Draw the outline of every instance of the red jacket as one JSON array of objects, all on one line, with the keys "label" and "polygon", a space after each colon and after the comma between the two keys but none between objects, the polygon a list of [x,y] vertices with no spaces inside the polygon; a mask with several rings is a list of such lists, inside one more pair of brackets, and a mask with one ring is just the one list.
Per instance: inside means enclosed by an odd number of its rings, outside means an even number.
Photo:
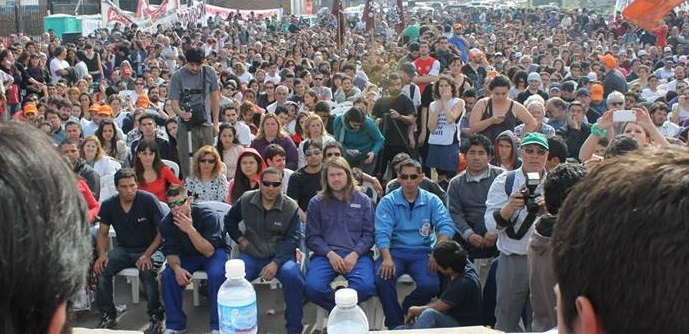
[{"label": "red jacket", "polygon": [[100,207],[99,202],[95,198],[88,185],[84,179],[78,177],[77,182],[77,189],[81,192],[84,199],[88,207],[88,211],[89,221],[92,225],[94,223],[99,213]]}]

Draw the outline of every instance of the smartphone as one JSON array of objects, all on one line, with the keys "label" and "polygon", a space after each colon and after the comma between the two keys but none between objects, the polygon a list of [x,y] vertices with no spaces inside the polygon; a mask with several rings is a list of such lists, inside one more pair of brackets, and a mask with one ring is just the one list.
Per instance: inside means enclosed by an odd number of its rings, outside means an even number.
[{"label": "smartphone", "polygon": [[613,122],[625,122],[636,121],[635,111],[631,110],[618,110],[613,113]]}]

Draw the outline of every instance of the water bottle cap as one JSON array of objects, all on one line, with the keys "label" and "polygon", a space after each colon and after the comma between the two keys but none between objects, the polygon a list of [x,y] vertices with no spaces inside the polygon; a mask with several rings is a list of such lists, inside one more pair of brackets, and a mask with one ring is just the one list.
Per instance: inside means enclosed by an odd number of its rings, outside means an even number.
[{"label": "water bottle cap", "polygon": [[234,279],[240,279],[245,277],[245,264],[243,260],[239,259],[231,259],[226,262],[225,267],[225,274],[227,278]]},{"label": "water bottle cap", "polygon": [[348,288],[342,288],[344,289],[337,290],[335,294],[335,301],[336,305],[356,305],[358,302],[358,298],[356,290]]}]

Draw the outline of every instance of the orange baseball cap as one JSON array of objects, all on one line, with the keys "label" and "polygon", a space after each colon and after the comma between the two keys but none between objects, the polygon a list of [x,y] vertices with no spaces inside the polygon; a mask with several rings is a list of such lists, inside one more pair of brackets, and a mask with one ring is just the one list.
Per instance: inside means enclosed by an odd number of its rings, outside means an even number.
[{"label": "orange baseball cap", "polygon": [[26,115],[31,114],[29,113],[37,114],[38,112],[37,106],[33,103],[29,103],[25,105],[23,109],[23,113]]},{"label": "orange baseball cap", "polygon": [[590,93],[591,99],[595,101],[599,101],[603,99],[604,91],[604,87],[600,84],[595,84],[591,85]]},{"label": "orange baseball cap", "polygon": [[149,106],[150,102],[149,98],[144,94],[138,96],[135,104],[136,106],[141,108],[145,108]]},{"label": "orange baseball cap", "polygon": [[97,114],[100,115],[104,115],[112,117],[114,114],[112,107],[111,107],[108,105],[100,105]]},{"label": "orange baseball cap", "polygon": [[92,113],[98,113],[101,106],[102,105],[95,103],[97,104],[93,104],[89,107],[88,111]]},{"label": "orange baseball cap", "polygon": [[598,55],[598,59],[605,64],[606,67],[613,68],[617,67],[617,61],[615,57],[611,54],[608,54],[604,55]]}]

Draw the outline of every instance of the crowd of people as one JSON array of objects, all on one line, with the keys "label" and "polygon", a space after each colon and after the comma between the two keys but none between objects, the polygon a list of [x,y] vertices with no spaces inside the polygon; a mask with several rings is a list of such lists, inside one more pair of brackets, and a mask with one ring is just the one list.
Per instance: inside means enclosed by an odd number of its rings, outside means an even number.
[{"label": "crowd of people", "polygon": [[[623,201],[632,201],[623,186],[626,171],[668,188],[669,194],[686,185],[646,173],[676,174],[658,163],[685,170],[687,135],[689,131],[689,83],[686,64],[689,53],[689,12],[672,12],[651,31],[637,29],[618,14],[608,16],[588,10],[498,9],[467,8],[407,17],[405,28],[394,31],[401,18],[374,12],[376,26],[368,32],[364,23],[348,26],[338,44],[338,19],[326,13],[314,27],[296,18],[212,17],[205,23],[146,32],[135,26],[115,26],[65,44],[49,31],[36,40],[22,35],[11,36],[9,45],[0,44],[0,72],[4,119],[29,124],[46,134],[69,166],[88,206],[94,237],[94,260],[89,270],[103,329],[116,327],[117,312],[112,300],[112,278],[123,268],[138,267],[146,292],[151,333],[183,333],[187,320],[182,308],[182,293],[196,270],[207,271],[211,333],[219,330],[216,294],[225,277],[224,263],[231,254],[224,235],[233,239],[249,279],[279,280],[284,287],[286,333],[303,332],[302,297],[327,310],[334,308],[333,280],[342,275],[357,292],[360,303],[376,295],[381,303],[387,328],[425,328],[485,325],[508,332],[603,328],[628,333],[656,330],[650,327],[618,327],[622,321],[596,318],[607,299],[608,276],[581,280],[577,261],[562,260],[582,253],[582,243],[599,237],[616,242],[574,208],[587,203],[600,222],[612,220],[592,207],[605,203],[624,211]],[[634,261],[620,251],[599,259],[591,277],[610,272],[608,260],[626,268]],[[398,303],[397,279],[406,273],[416,282],[414,291]],[[609,192],[583,190],[609,182],[619,193],[619,204]],[[223,202],[232,206],[224,217],[219,218],[208,202]],[[667,212],[656,206],[646,212],[626,213],[623,217]],[[588,237],[574,231],[580,222],[592,231]],[[110,228],[116,232],[116,245],[109,245]],[[688,331],[684,324],[663,333]],[[638,186],[635,191],[653,191],[652,185]],[[675,203],[679,198],[656,198],[660,202]],[[585,253],[596,259],[598,246]],[[648,203],[634,199],[635,206],[648,207]],[[640,219],[637,228],[651,228]],[[305,252],[308,264],[296,256]]]}]

